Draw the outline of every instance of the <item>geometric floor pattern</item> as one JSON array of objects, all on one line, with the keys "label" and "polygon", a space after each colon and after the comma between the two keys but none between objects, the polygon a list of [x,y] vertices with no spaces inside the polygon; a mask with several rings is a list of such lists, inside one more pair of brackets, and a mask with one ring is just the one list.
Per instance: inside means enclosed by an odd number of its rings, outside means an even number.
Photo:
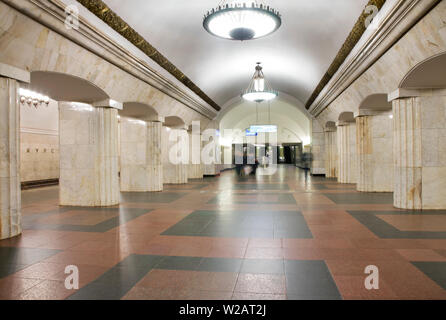
[{"label": "geometric floor pattern", "polygon": [[[23,234],[16,238],[0,241],[0,299],[124,299],[227,300],[289,299],[294,300],[322,299],[446,299],[446,211],[406,211],[393,208],[392,194],[359,193],[352,184],[339,184],[336,180],[310,176],[293,166],[281,166],[273,176],[237,177],[233,171],[224,172],[220,176],[191,181],[186,185],[166,185],[161,193],[121,193],[121,205],[105,208],[59,207],[58,202],[58,186],[22,191]],[[79,268],[79,290],[65,289],[65,267],[73,264]],[[379,290],[367,290],[364,284],[366,277],[365,268],[372,265],[379,269]]]}]

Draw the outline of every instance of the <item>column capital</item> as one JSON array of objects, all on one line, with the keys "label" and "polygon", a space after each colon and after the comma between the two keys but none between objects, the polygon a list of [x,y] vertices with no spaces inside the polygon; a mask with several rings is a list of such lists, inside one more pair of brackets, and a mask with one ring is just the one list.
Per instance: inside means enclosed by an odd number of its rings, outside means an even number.
[{"label": "column capital", "polygon": [[161,116],[152,116],[154,117],[150,117],[143,120],[147,122],[148,123],[156,123],[158,122],[162,124],[165,122],[165,117]]},{"label": "column capital", "polygon": [[25,83],[30,83],[30,72],[18,68],[13,66],[1,63],[0,64],[0,77],[8,78],[17,80],[18,81]]},{"label": "column capital", "polygon": [[111,99],[106,99],[101,101],[95,102],[91,105],[94,107],[111,108],[122,110],[123,108],[123,103],[121,103]]},{"label": "column capital", "polygon": [[374,110],[366,109],[362,109],[354,113],[354,118],[369,116],[375,116],[391,112],[391,109],[387,110]]},{"label": "column capital", "polygon": [[446,95],[446,89],[412,89],[398,88],[398,89],[388,94],[388,101],[391,102],[398,99],[414,97],[438,96],[442,96]]},{"label": "column capital", "polygon": [[354,124],[354,122],[342,121],[337,121],[336,123],[336,127],[347,126],[351,124]]}]

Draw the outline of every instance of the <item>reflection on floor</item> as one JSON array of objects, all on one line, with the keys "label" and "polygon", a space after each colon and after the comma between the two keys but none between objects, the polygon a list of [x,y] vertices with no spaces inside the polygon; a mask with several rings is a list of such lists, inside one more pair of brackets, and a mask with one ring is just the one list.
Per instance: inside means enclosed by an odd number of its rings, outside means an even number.
[{"label": "reflection on floor", "polygon": [[[294,167],[282,166],[274,176],[239,178],[232,172],[225,172],[219,177],[191,181],[188,185],[167,186],[162,193],[123,193],[121,206],[105,208],[58,207],[58,187],[24,191],[22,195],[24,232],[22,236],[0,242],[0,299],[446,299],[446,211],[411,212],[393,209],[391,194],[356,193],[354,185],[338,184],[335,180],[309,176]],[[80,278],[80,290],[65,289],[65,268],[69,265],[78,266]],[[366,290],[364,283],[366,276],[364,270],[370,264],[379,268],[379,290]]]}]

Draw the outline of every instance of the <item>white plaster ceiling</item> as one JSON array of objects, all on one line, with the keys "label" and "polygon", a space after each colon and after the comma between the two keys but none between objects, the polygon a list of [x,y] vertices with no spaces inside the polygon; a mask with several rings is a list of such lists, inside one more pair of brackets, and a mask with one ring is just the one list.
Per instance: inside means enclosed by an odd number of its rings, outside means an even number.
[{"label": "white plaster ceiling", "polygon": [[262,39],[244,42],[233,41],[216,38],[207,33],[202,26],[203,15],[206,11],[219,4],[219,0],[104,0],[110,7],[153,45],[215,101],[222,106],[228,101],[241,93],[248,85],[256,62],[263,62],[265,75],[275,89],[293,96],[303,102],[307,100],[327,70],[369,0],[266,0],[268,4],[281,12],[283,23],[281,28],[274,34]]}]

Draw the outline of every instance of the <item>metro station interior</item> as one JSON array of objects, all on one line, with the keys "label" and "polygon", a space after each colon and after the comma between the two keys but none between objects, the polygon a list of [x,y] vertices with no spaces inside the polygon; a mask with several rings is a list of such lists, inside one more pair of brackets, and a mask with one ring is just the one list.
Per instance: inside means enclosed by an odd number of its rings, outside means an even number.
[{"label": "metro station interior", "polygon": [[446,300],[446,0],[191,0],[0,0],[0,300]]}]

